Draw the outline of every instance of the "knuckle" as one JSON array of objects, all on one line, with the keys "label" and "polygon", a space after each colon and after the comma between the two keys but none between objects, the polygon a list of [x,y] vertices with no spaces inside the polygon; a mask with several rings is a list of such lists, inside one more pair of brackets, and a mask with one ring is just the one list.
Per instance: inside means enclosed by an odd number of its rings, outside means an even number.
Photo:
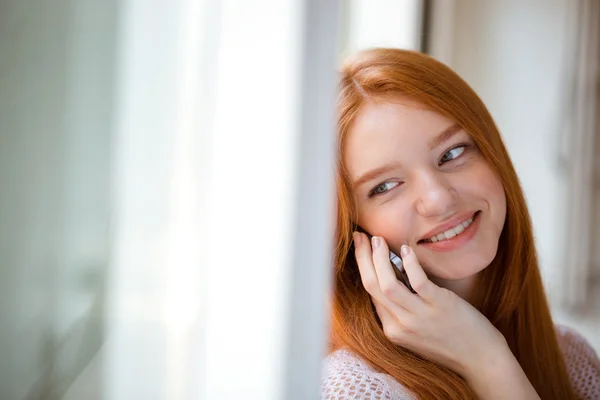
[{"label": "knuckle", "polygon": [[384,325],[384,334],[387,339],[396,344],[403,343],[405,337],[404,332],[396,327],[385,327]]},{"label": "knuckle", "polygon": [[366,291],[371,294],[376,292],[378,285],[378,283],[376,279],[372,278],[365,278],[367,279],[363,279],[363,285]]},{"label": "knuckle", "polygon": [[381,288],[382,292],[386,297],[391,298],[395,296],[399,287],[395,284],[383,284]]},{"label": "knuckle", "polygon": [[411,285],[416,292],[419,293],[420,293],[427,290],[428,285],[428,281],[426,280],[418,280],[411,282]]},{"label": "knuckle", "polygon": [[403,327],[405,334],[405,335],[409,335],[414,334],[417,330],[418,326],[417,325],[413,319],[407,318],[403,323]]}]

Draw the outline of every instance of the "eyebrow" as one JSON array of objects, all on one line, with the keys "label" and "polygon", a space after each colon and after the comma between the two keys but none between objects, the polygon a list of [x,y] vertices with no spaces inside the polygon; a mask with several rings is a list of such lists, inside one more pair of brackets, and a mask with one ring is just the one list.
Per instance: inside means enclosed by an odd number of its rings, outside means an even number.
[{"label": "eyebrow", "polygon": [[[353,183],[353,187],[356,188],[367,182],[372,180],[378,176],[390,171],[400,166],[400,163],[386,163],[386,164],[371,170],[367,172],[361,176]],[[432,140],[430,141],[429,146],[430,150],[435,148],[449,139],[460,131],[461,127],[456,123],[455,123],[448,127]]]},{"label": "eyebrow", "polygon": [[462,129],[458,124],[459,123],[454,123],[442,132],[429,143],[429,148],[432,150],[449,139],[456,134]]},{"label": "eyebrow", "polygon": [[372,180],[378,176],[399,167],[401,165],[397,163],[388,163],[369,171],[356,180],[353,185],[356,188],[367,182]]}]

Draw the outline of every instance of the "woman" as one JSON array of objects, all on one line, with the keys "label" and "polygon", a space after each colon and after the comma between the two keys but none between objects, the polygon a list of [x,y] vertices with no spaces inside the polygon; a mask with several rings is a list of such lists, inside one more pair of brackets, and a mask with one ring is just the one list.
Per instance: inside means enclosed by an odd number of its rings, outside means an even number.
[{"label": "woman", "polygon": [[[338,206],[335,260],[335,288],[332,301],[331,351],[325,362],[322,380],[323,399],[549,399],[600,398],[600,361],[588,343],[574,331],[553,324],[539,272],[530,219],[518,178],[493,120],[480,99],[464,81],[444,65],[423,54],[395,49],[373,49],[361,53],[343,67],[339,100]],[[390,260],[390,250],[401,256],[415,295],[399,281]]]}]

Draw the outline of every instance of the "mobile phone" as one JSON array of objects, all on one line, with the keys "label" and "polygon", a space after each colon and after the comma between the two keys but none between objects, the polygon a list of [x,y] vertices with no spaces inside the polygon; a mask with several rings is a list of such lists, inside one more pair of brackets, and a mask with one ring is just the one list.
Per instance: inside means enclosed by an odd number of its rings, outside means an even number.
[{"label": "mobile phone", "polygon": [[395,268],[394,269],[396,276],[411,292],[416,294],[410,283],[408,276],[404,268],[402,259],[390,250],[389,255],[390,261]]},{"label": "mobile phone", "polygon": [[[416,294],[416,291],[412,287],[409,280],[408,276],[404,268],[402,259],[397,255],[391,251],[389,253],[389,258],[396,276],[398,280],[404,284],[411,292]],[[358,229],[366,234],[371,241],[372,235],[361,229]]]}]

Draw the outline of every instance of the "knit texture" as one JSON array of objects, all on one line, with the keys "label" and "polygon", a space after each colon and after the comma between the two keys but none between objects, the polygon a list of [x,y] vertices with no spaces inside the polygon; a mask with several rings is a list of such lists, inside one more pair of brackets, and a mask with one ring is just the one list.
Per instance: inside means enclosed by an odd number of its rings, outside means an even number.
[{"label": "knit texture", "polygon": [[[327,356],[324,360],[321,383],[321,399],[328,400],[415,400],[414,396],[401,384],[389,375],[377,372],[359,357],[348,350],[340,349]],[[600,360],[594,350],[584,338],[574,330],[564,326],[557,325],[556,329],[559,346],[564,357],[569,377],[576,392],[581,399],[595,400],[600,399]]]}]

